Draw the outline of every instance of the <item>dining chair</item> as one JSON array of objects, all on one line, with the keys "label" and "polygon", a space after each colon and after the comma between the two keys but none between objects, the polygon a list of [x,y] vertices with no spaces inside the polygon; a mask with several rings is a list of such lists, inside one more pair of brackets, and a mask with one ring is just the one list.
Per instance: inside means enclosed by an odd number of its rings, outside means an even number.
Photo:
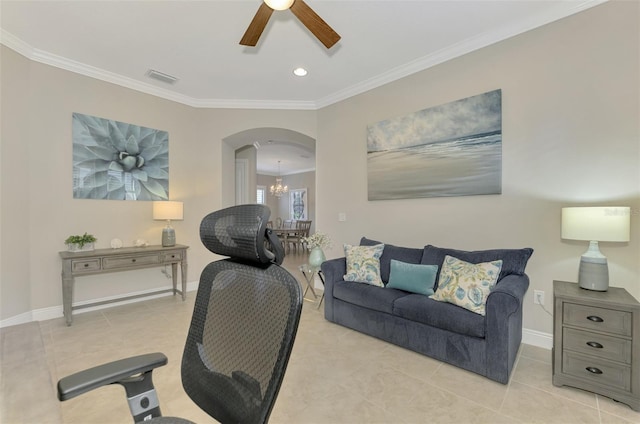
[{"label": "dining chair", "polygon": [[295,232],[287,238],[288,242],[294,247],[296,251],[305,249],[306,247],[303,241],[304,238],[309,236],[310,229],[312,221],[310,220],[298,220],[296,224]]}]

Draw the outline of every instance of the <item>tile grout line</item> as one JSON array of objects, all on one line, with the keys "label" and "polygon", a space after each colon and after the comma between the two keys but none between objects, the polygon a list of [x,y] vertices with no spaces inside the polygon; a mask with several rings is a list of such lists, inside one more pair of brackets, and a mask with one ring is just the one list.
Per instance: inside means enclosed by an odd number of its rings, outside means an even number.
[{"label": "tile grout line", "polygon": [[602,424],[602,416],[599,403],[600,403],[600,400],[598,395],[596,395],[596,406],[598,417],[599,423]]},{"label": "tile grout line", "polygon": [[511,371],[507,385],[507,388],[504,395],[499,407],[497,411],[501,414],[508,395],[510,391],[512,382],[513,382],[517,368],[520,362],[521,357],[523,352],[522,342],[519,347],[518,352]]}]

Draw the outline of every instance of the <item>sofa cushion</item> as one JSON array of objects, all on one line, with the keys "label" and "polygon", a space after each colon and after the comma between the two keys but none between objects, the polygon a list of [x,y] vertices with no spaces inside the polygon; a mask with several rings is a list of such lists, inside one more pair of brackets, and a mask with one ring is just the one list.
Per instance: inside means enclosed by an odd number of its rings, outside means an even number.
[{"label": "sofa cushion", "polygon": [[408,295],[408,293],[400,290],[382,288],[371,285],[354,282],[338,281],[334,283],[333,294],[334,298],[353,304],[370,309],[391,314],[393,310],[394,300]]},{"label": "sofa cushion", "polygon": [[384,287],[380,275],[380,258],[384,248],[384,244],[380,244],[372,246],[352,246],[344,243],[344,249],[346,260],[346,274],[343,276],[345,281],[359,282]]},{"label": "sofa cushion", "polygon": [[[380,270],[382,280],[386,285],[389,281],[390,273],[390,262],[392,258],[403,262],[409,263],[420,264],[423,254],[424,249],[414,248],[400,247],[390,244],[386,244],[382,255],[380,259]],[[361,246],[370,246],[382,243],[362,236],[360,243]]]},{"label": "sofa cushion", "polygon": [[454,257],[446,255],[440,275],[440,283],[435,293],[431,298],[438,301],[448,302],[454,304],[478,314],[485,316],[485,306],[487,298],[491,290],[495,286],[502,264],[502,260],[474,264],[460,260]]},{"label": "sofa cushion", "polygon": [[399,317],[418,322],[431,326],[468,336],[483,338],[485,337],[485,317],[449,303],[441,302],[436,301],[426,296],[415,294],[410,294],[396,299],[393,305],[393,314]]},{"label": "sofa cushion", "polygon": [[427,295],[432,295],[434,292],[434,287],[438,269],[437,265],[427,265],[408,263],[393,259],[391,259],[389,282],[386,287],[398,289],[418,294]]},{"label": "sofa cushion", "polygon": [[[423,253],[421,264],[438,265],[441,271],[445,256],[449,255],[474,264],[499,260],[503,261],[498,281],[510,274],[523,275],[528,261],[533,252],[532,248],[514,249],[499,249],[476,251],[465,251],[445,248],[441,248],[431,245],[426,245]],[[439,276],[436,282],[436,290],[439,283]]]}]

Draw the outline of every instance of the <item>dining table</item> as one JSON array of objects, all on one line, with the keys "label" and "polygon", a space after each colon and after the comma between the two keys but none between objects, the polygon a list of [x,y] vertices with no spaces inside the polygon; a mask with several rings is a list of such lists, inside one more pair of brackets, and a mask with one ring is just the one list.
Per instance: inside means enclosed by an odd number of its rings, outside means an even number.
[{"label": "dining table", "polygon": [[272,232],[275,233],[282,242],[286,250],[289,251],[289,247],[288,238],[291,236],[296,236],[301,233],[304,233],[304,230],[299,230],[295,228],[271,228]]}]

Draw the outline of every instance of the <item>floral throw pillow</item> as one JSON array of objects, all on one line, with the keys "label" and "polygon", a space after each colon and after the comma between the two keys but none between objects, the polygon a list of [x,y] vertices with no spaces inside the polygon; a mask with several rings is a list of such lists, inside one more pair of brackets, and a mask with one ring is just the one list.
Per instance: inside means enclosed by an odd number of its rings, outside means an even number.
[{"label": "floral throw pillow", "polygon": [[447,255],[444,260],[439,279],[439,284],[435,293],[429,297],[435,300],[451,303],[481,315],[485,316],[485,306],[488,295],[496,283],[502,267],[502,260],[474,264],[460,260],[454,257]]},{"label": "floral throw pillow", "polygon": [[360,282],[382,287],[384,286],[380,275],[380,258],[384,249],[384,244],[380,244],[372,246],[353,246],[345,244],[344,248],[346,260],[346,273],[343,277],[345,281]]}]

